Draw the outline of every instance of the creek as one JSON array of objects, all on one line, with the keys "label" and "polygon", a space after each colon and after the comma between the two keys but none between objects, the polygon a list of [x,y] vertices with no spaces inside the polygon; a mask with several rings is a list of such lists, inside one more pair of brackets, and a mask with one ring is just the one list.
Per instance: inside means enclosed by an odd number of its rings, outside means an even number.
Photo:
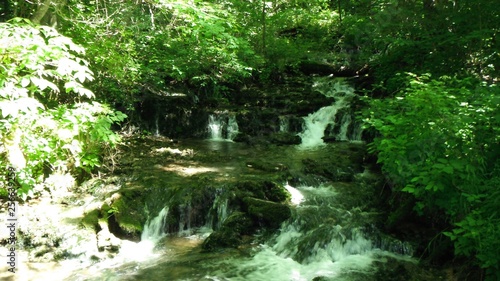
[{"label": "creek", "polygon": [[[372,170],[371,164],[365,162],[366,148],[361,139],[360,127],[349,114],[338,115],[347,110],[354,95],[353,89],[337,82],[317,91],[334,98],[334,103],[304,117],[303,131],[298,133],[302,142],[296,145],[279,145],[268,143],[247,144],[230,141],[239,131],[234,114],[223,112],[209,116],[206,140],[183,139],[175,143],[158,136],[136,140],[126,140],[128,155],[121,159],[121,168],[116,172],[123,179],[118,190],[110,194],[111,198],[128,197],[130,201],[113,215],[119,223],[119,216],[127,212],[144,213],[146,217],[138,242],[122,240],[118,253],[113,253],[110,258],[100,258],[90,264],[67,261],[59,263],[66,269],[59,279],[55,277],[50,280],[210,280],[289,281],[332,280],[349,281],[364,280],[432,280],[437,277],[418,264],[411,243],[395,239],[381,230],[386,219],[380,199],[383,177]],[[206,247],[207,240],[235,225],[229,222],[242,213],[252,217],[253,222],[236,235],[235,241],[217,241],[213,247]],[[261,202],[286,208],[291,214],[275,223],[267,218],[277,216],[272,212],[254,212],[249,202]],[[267,193],[256,199],[262,191],[251,188],[255,182],[271,189],[279,187],[287,196],[286,200],[275,200]],[[289,130],[286,118],[279,118],[277,126],[281,132]],[[335,142],[324,142],[325,133],[334,138]]]},{"label": "creek", "polygon": [[[354,178],[350,182],[326,180],[318,176],[290,178],[296,186],[282,182],[291,195],[290,201],[292,216],[275,231],[259,231],[245,244],[237,248],[228,248],[210,252],[201,251],[201,243],[215,229],[220,228],[220,224],[232,212],[227,203],[214,204],[215,213],[207,214],[204,225],[194,226],[189,223],[187,214],[179,230],[168,234],[163,231],[167,225],[168,203],[160,212],[149,219],[144,228],[141,242],[122,247],[122,260],[113,264],[98,264],[75,273],[68,280],[259,280],[311,280],[319,276],[326,280],[375,280],[378,271],[386,262],[417,263],[411,256],[413,250],[409,244],[383,235],[376,227],[380,214],[374,207],[377,177],[367,169],[353,174]],[[191,175],[209,173],[213,175],[213,180],[221,182],[237,180],[243,178],[263,178],[272,176],[273,172],[263,171],[250,167],[250,163],[258,161],[273,166],[287,166],[290,170],[286,173],[292,175],[302,168],[304,159],[323,160],[363,148],[363,143],[334,143],[311,149],[304,149],[299,146],[268,146],[252,147],[227,141],[184,141],[184,145],[202,153],[217,155],[209,163],[191,163],[189,172],[185,166],[177,170],[188,182]],[[157,177],[164,177],[164,171],[159,169],[155,172]],[[219,224],[214,222],[213,214],[217,214]]]}]

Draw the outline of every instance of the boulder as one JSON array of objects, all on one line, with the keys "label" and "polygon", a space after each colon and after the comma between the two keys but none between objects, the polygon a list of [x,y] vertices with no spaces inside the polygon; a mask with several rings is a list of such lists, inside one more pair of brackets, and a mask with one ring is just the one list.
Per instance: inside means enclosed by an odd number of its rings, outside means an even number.
[{"label": "boulder", "polygon": [[224,221],[223,225],[220,229],[215,231],[203,242],[202,247],[205,251],[213,251],[222,248],[237,248],[242,242],[242,235],[246,235],[251,234],[254,232],[253,222],[245,213],[241,212],[234,212]]},{"label": "boulder", "polygon": [[260,224],[268,227],[277,228],[281,225],[282,222],[288,219],[291,215],[291,211],[288,205],[269,201],[259,199],[251,197],[245,197],[243,200],[248,214],[255,220]]},{"label": "boulder", "polygon": [[274,133],[270,135],[271,144],[272,143],[280,145],[294,145],[302,143],[301,142],[301,137],[294,133],[282,132],[277,132],[279,133]]},{"label": "boulder", "polygon": [[[240,198],[249,197],[254,197],[260,199],[277,202],[285,202],[290,198],[290,194],[288,192],[283,186],[276,183],[272,181],[263,180],[250,180],[246,181],[241,181],[236,184],[237,191],[240,195]],[[274,165],[267,166],[269,167],[272,166],[274,171],[276,166]]]}]

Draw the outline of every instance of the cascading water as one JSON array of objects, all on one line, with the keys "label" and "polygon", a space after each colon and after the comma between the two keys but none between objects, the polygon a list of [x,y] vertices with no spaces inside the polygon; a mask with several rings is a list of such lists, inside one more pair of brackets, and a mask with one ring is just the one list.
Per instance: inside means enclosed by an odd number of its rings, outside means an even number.
[{"label": "cascading water", "polygon": [[208,129],[210,134],[210,139],[213,140],[222,140],[222,131],[223,127],[222,120],[214,115],[209,115]]},{"label": "cascading water", "polygon": [[[375,227],[381,216],[370,200],[378,193],[372,184],[380,179],[377,174],[372,174],[367,170],[356,172],[350,182],[300,180],[310,178],[297,171],[302,170],[303,159],[320,159],[334,152],[359,145],[345,142],[325,145],[313,150],[303,150],[296,147],[252,147],[252,154],[235,142],[218,142],[234,148],[221,151],[219,155],[226,153],[232,158],[221,157],[224,165],[238,166],[244,169],[225,170],[209,184],[225,178],[231,182],[214,189],[209,197],[212,202],[197,202],[185,199],[180,205],[173,199],[162,200],[161,206],[166,206],[155,217],[151,217],[143,227],[142,241],[137,243],[124,240],[118,255],[128,257],[120,260],[113,259],[113,264],[100,262],[90,267],[92,271],[81,273],[70,281],[96,280],[184,280],[188,281],[203,280],[259,281],[264,280],[291,281],[330,280],[341,281],[380,280],[380,272],[397,273],[400,267],[417,263],[410,257],[413,252],[411,245],[383,234]],[[290,167],[293,181],[283,183],[284,187],[290,194],[290,207],[293,215],[281,224],[280,228],[274,232],[258,232],[253,238],[246,235],[240,237],[246,241],[237,249],[225,248],[211,252],[204,252],[202,243],[212,233],[223,234],[229,218],[234,218],[232,214],[245,212],[234,199],[233,179],[262,178],[262,172],[244,168],[247,162],[256,159],[286,163]],[[209,147],[213,142],[207,142],[199,148]],[[202,204],[206,213],[200,212]]]},{"label": "cascading water", "polygon": [[214,201],[213,204],[211,211],[208,215],[207,222],[207,227],[211,228],[216,230],[221,228],[222,224],[227,218],[229,214],[228,204],[229,202],[228,198],[220,196],[217,196]]},{"label": "cascading water", "polygon": [[155,117],[155,129],[154,136],[158,136],[160,135],[159,130],[159,114],[157,113]]},{"label": "cascading water", "polygon": [[216,113],[218,114],[209,115],[208,126],[209,136],[210,134],[210,140],[220,141],[223,140],[227,140],[232,141],[236,137],[239,132],[239,128],[235,116],[227,113]]},{"label": "cascading water", "polygon": [[236,116],[232,115],[230,115],[228,119],[227,131],[227,135],[226,139],[231,141],[236,137],[239,132],[239,128],[236,120]]},{"label": "cascading water", "polygon": [[328,126],[340,126],[339,132],[336,136],[336,139],[342,141],[351,140],[348,136],[348,131],[351,124],[352,118],[349,114],[345,114],[339,121],[337,116],[340,111],[349,107],[351,101],[355,96],[354,89],[341,80],[335,79],[328,77],[320,80],[313,85],[319,92],[328,97],[332,97],[336,100],[332,105],[324,107],[304,118],[304,131],[298,135],[302,138],[301,148],[311,148],[323,145],[324,143],[323,137]]},{"label": "cascading water", "polygon": [[345,114],[342,118],[340,124],[340,130],[338,134],[337,135],[336,139],[341,141],[345,141],[349,140],[348,135],[347,137],[348,131],[348,129],[351,124],[351,119],[352,121],[350,114]]},{"label": "cascading water", "polygon": [[169,209],[166,205],[159,213],[158,215],[145,224],[143,231],[141,235],[141,241],[145,241],[147,240],[155,242],[155,243],[165,236],[165,230],[164,232],[167,217]]},{"label": "cascading water", "polygon": [[356,142],[362,141],[362,137],[363,129],[360,123],[356,122],[355,121],[352,132],[349,138],[352,141],[358,141]]},{"label": "cascading water", "polygon": [[294,216],[282,225],[278,234],[267,242],[256,249],[256,253],[251,258],[224,260],[216,263],[215,267],[225,269],[205,276],[209,280],[247,280],[251,281],[270,280],[284,280],[309,281],[321,276],[325,280],[359,280],[371,277],[376,269],[373,265],[374,262],[385,262],[388,257],[393,258],[410,260],[404,255],[412,253],[402,242],[395,240],[381,240],[369,234],[368,230],[372,214],[362,211],[357,207],[349,205],[333,185],[323,185],[315,187],[303,186],[296,188],[286,183],[285,187],[291,194],[291,202],[296,205]]}]

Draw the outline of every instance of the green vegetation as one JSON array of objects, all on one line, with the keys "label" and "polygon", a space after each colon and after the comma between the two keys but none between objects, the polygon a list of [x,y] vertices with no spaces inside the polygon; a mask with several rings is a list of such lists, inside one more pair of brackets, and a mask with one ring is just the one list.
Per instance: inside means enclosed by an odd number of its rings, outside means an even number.
[{"label": "green vegetation", "polygon": [[[113,111],[107,106],[91,100],[95,95],[81,84],[94,79],[86,61],[77,56],[85,51],[52,28],[44,26],[35,26],[22,19],[15,19],[9,23],[0,23],[0,92],[0,108],[2,117],[0,125],[0,138],[3,142],[0,161],[3,167],[11,165],[17,169],[20,184],[19,193],[22,197],[32,196],[46,186],[41,185],[50,174],[64,175],[70,173],[77,175],[83,172],[90,172],[99,165],[102,149],[101,143],[112,145],[119,141],[119,136],[112,132],[110,128],[113,123],[122,121],[125,117],[122,113]],[[71,175],[65,183],[59,182],[54,183],[59,187],[71,187]]]},{"label": "green vegetation", "polygon": [[[21,196],[34,196],[45,187],[61,188],[51,176],[84,177],[101,165],[104,156],[120,139],[110,128],[126,116],[113,108],[123,108],[134,118],[134,108],[148,95],[167,96],[177,87],[189,88],[193,99],[201,104],[207,100],[226,104],[236,98],[242,85],[253,83],[273,83],[281,81],[285,76],[313,72],[358,75],[366,93],[360,116],[371,135],[370,152],[375,155],[392,188],[391,196],[401,198],[390,202],[392,210],[411,210],[433,222],[435,233],[444,235],[453,241],[456,253],[484,269],[486,280],[499,279],[500,261],[498,255],[500,228],[500,179],[500,146],[499,34],[500,9],[496,1],[432,1],[358,0],[354,1],[300,0],[227,0],[201,1],[149,0],[145,1],[47,0],[33,1],[9,0],[0,5],[0,157],[1,166],[12,165],[17,167]],[[405,217],[394,211],[392,218]]]},{"label": "green vegetation", "polygon": [[365,110],[365,121],[379,132],[370,146],[371,152],[377,153],[378,160],[383,166],[383,170],[395,186],[395,192],[408,192],[416,199],[415,211],[433,218],[438,221],[448,220],[455,225],[452,231],[443,233],[455,242],[456,254],[469,256],[475,254],[482,267],[487,268],[492,278],[498,273],[500,261],[496,253],[499,245],[496,237],[500,236],[500,216],[496,210],[500,201],[500,191],[497,186],[500,179],[498,159],[500,155],[499,143],[500,113],[497,108],[500,101],[500,89],[494,85],[490,85],[469,79],[457,79],[444,76],[438,79],[433,79],[427,75],[419,76],[409,73],[407,87],[397,93],[395,97],[370,101],[370,107]]}]

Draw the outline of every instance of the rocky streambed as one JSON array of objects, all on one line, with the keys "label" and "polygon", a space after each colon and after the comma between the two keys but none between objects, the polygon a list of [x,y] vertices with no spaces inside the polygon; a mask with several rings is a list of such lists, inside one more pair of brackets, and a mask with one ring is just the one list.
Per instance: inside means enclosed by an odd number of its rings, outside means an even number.
[{"label": "rocky streambed", "polygon": [[[411,242],[400,241],[383,233],[384,212],[380,207],[380,189],[384,178],[370,171],[364,143],[339,142],[305,150],[296,145],[277,145],[267,141],[252,144],[224,141],[196,140],[182,140],[174,142],[168,138],[150,136],[125,139],[116,156],[114,173],[95,178],[69,190],[63,189],[22,205],[20,211],[18,244],[21,248],[18,279],[2,274],[6,280],[127,280],[237,280],[260,280],[259,263],[286,261],[280,269],[284,280],[328,280],[342,276],[343,280],[403,280],[399,279],[382,279],[381,275],[410,276],[408,280],[434,280],[438,273],[420,267],[411,257],[413,251]],[[308,195],[310,199],[297,200],[297,193]],[[153,245],[143,244],[145,240],[154,241]],[[331,249],[321,256],[322,248]],[[331,264],[314,267],[319,262]],[[357,267],[348,263],[363,265]],[[334,255],[337,251],[345,254]]]}]

